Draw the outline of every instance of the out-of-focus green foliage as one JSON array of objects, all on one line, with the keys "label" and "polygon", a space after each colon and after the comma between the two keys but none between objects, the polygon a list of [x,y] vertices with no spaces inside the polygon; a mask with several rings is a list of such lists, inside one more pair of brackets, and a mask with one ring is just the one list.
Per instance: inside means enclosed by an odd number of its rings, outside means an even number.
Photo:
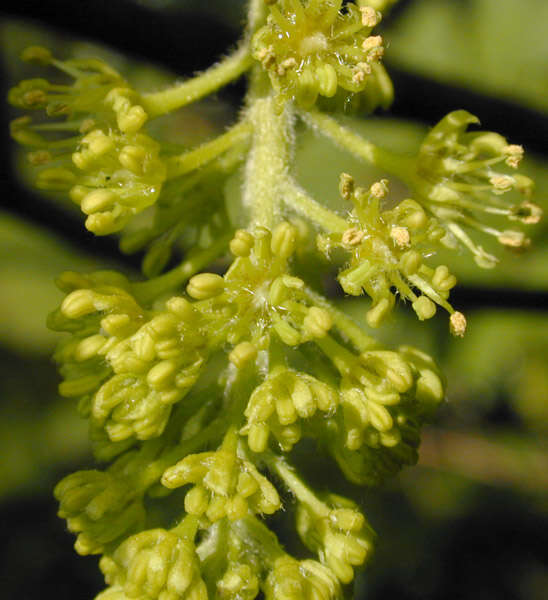
[{"label": "out-of-focus green foliage", "polygon": [[542,0],[417,0],[409,4],[409,8],[398,22],[387,33],[391,41],[389,52],[390,61],[401,68],[435,78],[441,82],[471,87],[483,93],[517,101],[527,106],[541,110],[548,111],[548,80],[546,66],[548,59],[548,39],[546,35],[546,24],[548,20],[548,4]]}]

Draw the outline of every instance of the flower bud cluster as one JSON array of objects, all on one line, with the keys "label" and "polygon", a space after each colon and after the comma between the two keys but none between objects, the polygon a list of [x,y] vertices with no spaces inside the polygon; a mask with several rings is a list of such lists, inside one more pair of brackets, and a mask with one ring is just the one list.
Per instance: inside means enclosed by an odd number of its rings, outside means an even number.
[{"label": "flower bud cluster", "polygon": [[329,415],[336,411],[338,403],[338,392],[326,384],[307,374],[293,371],[284,367],[275,367],[271,371],[265,381],[255,389],[250,398],[245,413],[248,422],[240,432],[247,435],[249,448],[255,452],[263,452],[267,447],[271,433],[276,439],[283,451],[288,452],[300,439],[302,434],[300,420],[310,419],[319,411]]},{"label": "flower bud cluster", "polygon": [[253,600],[259,594],[259,580],[251,566],[247,564],[232,562],[221,579],[217,581],[217,590],[219,598],[223,600]]},{"label": "flower bud cluster", "polygon": [[340,403],[342,410],[326,425],[330,439],[330,450],[349,479],[361,483],[375,483],[396,472],[405,464],[413,464],[416,460],[416,451],[421,426],[432,417],[433,413],[444,397],[444,385],[434,361],[427,355],[411,347],[401,347],[398,351],[374,350],[364,352],[357,357],[338,348],[329,351],[329,356],[341,374],[340,393]]},{"label": "flower bud cluster", "polygon": [[411,199],[405,199],[391,210],[382,210],[382,202],[388,194],[388,182],[384,180],[375,183],[367,190],[355,186],[352,176],[342,173],[340,181],[340,191],[343,198],[352,201],[354,208],[350,216],[348,229],[341,234],[333,234],[318,237],[318,247],[327,254],[334,247],[339,247],[350,254],[350,264],[338,274],[338,279],[345,292],[352,295],[360,295],[364,290],[374,302],[365,316],[369,325],[376,328],[395,306],[396,294],[410,301],[415,312],[420,320],[431,318],[436,312],[436,304],[446,309],[451,315],[456,314],[448,299],[450,291],[456,284],[456,279],[445,264],[432,268],[424,262],[446,233],[434,218],[429,218],[419,203]]},{"label": "flower bud cluster", "polygon": [[[211,273],[202,273],[191,278],[187,287],[187,293],[198,302],[201,311],[212,319],[218,335],[226,329],[226,341],[234,347],[228,359],[239,369],[254,361],[260,351],[267,348],[272,332],[286,345],[293,346],[324,337],[333,324],[329,312],[306,300],[304,280],[289,274],[289,262],[296,248],[299,234],[297,227],[287,222],[282,222],[273,231],[260,227],[253,232],[238,230],[230,243],[230,248],[236,258],[224,276]],[[224,329],[220,323],[227,324]]]},{"label": "flower bud cluster", "polygon": [[230,520],[243,519],[248,513],[271,514],[277,511],[282,505],[275,487],[262,475],[252,463],[238,456],[237,447],[237,435],[235,431],[229,431],[221,447],[216,451],[189,455],[165,471],[162,477],[162,484],[171,490],[191,483],[195,484],[185,496],[185,509],[188,514],[200,516],[205,515],[212,523],[226,517]]},{"label": "flower bud cluster", "polygon": [[208,596],[206,586],[200,575],[200,566],[192,540],[180,536],[175,532],[162,529],[153,529],[141,532],[126,539],[112,554],[103,556],[99,564],[110,590],[102,593],[98,598],[111,598],[116,592],[122,594],[120,598],[139,598],[145,600],[207,600]]},{"label": "flower bud cluster", "polygon": [[130,438],[147,439],[160,435],[166,426],[173,405],[181,400],[196,382],[205,360],[204,341],[199,329],[199,316],[188,301],[180,297],[173,297],[166,304],[166,310],[154,313],[141,308],[131,294],[128,280],[119,282],[125,288],[108,284],[110,274],[100,273],[85,277],[69,273],[61,277],[61,287],[69,292],[59,310],[50,318],[50,325],[56,329],[73,332],[73,337],[61,345],[55,356],[65,380],[60,386],[61,395],[80,397],[81,411],[90,415],[94,427],[103,428],[112,442],[121,442]]},{"label": "flower bud cluster", "polygon": [[[42,79],[25,80],[10,91],[9,100],[16,107],[27,110],[44,110],[46,116],[57,120],[50,124],[33,123],[29,117],[22,117],[12,122],[11,132],[15,140],[32,149],[28,159],[35,165],[43,167],[38,173],[37,186],[43,189],[67,191],[70,197],[87,216],[86,227],[100,236],[121,230],[133,215],[156,202],[166,176],[166,168],[159,156],[160,146],[141,130],[148,117],[139,102],[139,97],[115,71],[98,59],[57,61],[44,48],[29,48],[23,53],[23,58],[54,66],[63,73],[74,79],[73,85],[54,84]],[[40,132],[49,132],[48,138]]]},{"label": "flower bud cluster", "polygon": [[346,4],[346,12],[341,12],[342,0],[317,0],[304,3],[300,0],[278,0],[269,4],[270,12],[265,26],[258,30],[253,39],[253,55],[268,73],[273,86],[283,99],[294,99],[302,106],[312,106],[319,95],[329,98],[335,96],[339,87],[350,93],[362,92],[367,88],[369,80],[377,75],[376,68],[384,53],[383,41],[380,36],[371,35],[371,30],[381,21],[381,13],[368,6],[359,8],[353,3]]},{"label": "flower bud cluster", "polygon": [[276,559],[264,585],[265,600],[277,600],[281,599],[288,600],[342,600],[342,591],[338,579],[330,568],[314,560],[306,560],[298,561],[286,554]]},{"label": "flower bud cluster", "polygon": [[407,423],[408,419],[430,412],[443,400],[444,388],[437,368],[429,357],[412,349],[398,352],[388,351],[373,351],[362,353],[359,358],[359,364],[348,376],[344,376],[341,383],[341,403],[343,410],[346,435],[345,446],[351,450],[357,450],[364,444],[376,448],[380,446],[393,447],[400,443],[402,438],[399,426]]},{"label": "flower bud cluster", "polygon": [[[142,492],[135,486],[130,478],[124,476],[120,471],[120,462],[105,472],[94,470],[76,472],[66,477],[57,484],[54,491],[55,497],[60,503],[58,515],[67,520],[68,529],[77,535],[75,550],[82,555],[102,553],[110,545],[115,543],[143,526],[145,518],[145,511],[142,501]],[[127,458],[122,456],[122,461],[127,462]]]},{"label": "flower bud cluster", "polygon": [[[479,124],[478,119],[466,111],[460,110],[448,114],[428,133],[421,146],[415,164],[415,172],[409,182],[414,191],[416,200],[435,215],[448,234],[443,241],[450,245],[462,244],[472,252],[478,265],[484,268],[492,268],[498,260],[472,240],[464,229],[474,229],[493,236],[503,245],[512,249],[524,249],[530,244],[529,240],[523,232],[507,229],[503,219],[534,225],[539,221],[542,213],[541,209],[530,201],[533,190],[533,181],[525,176],[511,171],[517,169],[523,156],[522,146],[509,144],[504,137],[492,132],[467,132],[468,125]],[[490,217],[489,222],[484,222],[486,217]],[[505,165],[506,169],[498,170]]]},{"label": "flower bud cluster", "polygon": [[316,508],[303,503],[299,504],[297,511],[297,529],[301,538],[310,550],[319,554],[321,561],[331,569],[342,583],[350,583],[354,577],[354,568],[364,564],[372,554],[374,545],[375,535],[365,518],[354,503],[347,499],[330,494],[329,501],[330,509],[322,503],[325,508],[320,515]]}]

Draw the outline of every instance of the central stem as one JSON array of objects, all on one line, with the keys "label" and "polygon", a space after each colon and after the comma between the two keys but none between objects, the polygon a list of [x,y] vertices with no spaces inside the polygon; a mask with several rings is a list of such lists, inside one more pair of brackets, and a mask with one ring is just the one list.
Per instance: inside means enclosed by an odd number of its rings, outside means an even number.
[{"label": "central stem", "polygon": [[271,229],[279,218],[281,199],[281,188],[283,183],[287,181],[292,142],[292,120],[288,107],[278,115],[274,98],[270,97],[255,99],[250,104],[248,119],[252,123],[253,131],[251,150],[246,164],[243,194],[243,203],[250,215],[250,224],[252,228],[262,226]]}]

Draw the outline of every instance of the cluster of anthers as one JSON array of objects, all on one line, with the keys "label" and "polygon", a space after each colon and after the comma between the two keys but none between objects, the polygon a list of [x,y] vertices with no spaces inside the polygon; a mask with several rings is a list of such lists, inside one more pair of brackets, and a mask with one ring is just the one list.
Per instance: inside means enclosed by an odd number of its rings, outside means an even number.
[{"label": "cluster of anthers", "polygon": [[[415,158],[400,157],[374,146],[327,115],[311,108],[321,97],[362,96],[369,108],[389,102],[393,90],[382,66],[383,40],[371,32],[392,0],[345,2],[334,0],[252,0],[249,29],[239,50],[206,72],[167,90],[140,96],[112,69],[97,59],[58,61],[42,48],[28,48],[23,58],[57,69],[74,80],[70,86],[37,79],[22,82],[10,92],[10,103],[27,110],[43,110],[54,122],[34,122],[26,116],[12,122],[12,137],[31,151],[28,158],[37,167],[39,188],[66,191],[87,216],[85,227],[99,235],[121,231],[135,214],[154,204],[154,215],[141,215],[145,225],[127,228],[120,244],[124,251],[144,250],[143,271],[149,280],[136,282],[109,270],[90,274],[64,273],[57,281],[66,298],[48,320],[51,328],[68,333],[54,355],[63,379],[60,394],[77,399],[81,414],[89,420],[95,458],[110,465],[103,470],[80,471],[64,478],[54,491],[80,554],[102,554],[100,566],[108,586],[98,597],[102,600],[252,600],[262,593],[267,600],[337,600],[373,551],[375,534],[357,504],[336,494],[317,494],[291,464],[295,445],[312,444],[354,484],[372,485],[416,462],[421,430],[444,398],[444,382],[432,358],[409,345],[389,350],[307,283],[305,253],[315,253],[304,218],[322,230],[316,245],[327,257],[346,261],[337,278],[346,294],[371,296],[366,322],[374,328],[391,312],[397,296],[409,302],[420,320],[432,318],[438,305],[449,311],[451,332],[462,337],[467,321],[447,300],[456,280],[446,265],[429,266],[438,245],[465,244],[482,267],[493,266],[495,259],[469,238],[466,228],[480,229],[512,249],[528,246],[525,234],[482,222],[477,214],[534,224],[540,219],[540,209],[529,200],[533,182],[514,172],[524,151],[493,133],[465,131],[476,119],[462,110],[450,114],[429,133]],[[413,196],[390,206],[386,179],[361,189],[347,173],[340,177],[340,196],[352,206],[345,219],[317,203],[294,180],[289,167],[295,136],[295,115],[343,147],[404,180]],[[175,156],[144,132],[145,121],[211,93],[250,69],[252,74],[246,109],[237,125],[209,142]],[[315,558],[291,557],[268,526],[265,516],[281,511],[289,496],[295,508],[297,534]],[[241,206],[225,209],[224,182],[246,160]],[[186,252],[184,262],[164,273],[176,243]],[[230,252],[233,259],[227,269],[203,270]]]},{"label": "cluster of anthers", "polygon": [[364,290],[374,302],[366,314],[367,324],[376,328],[394,307],[396,294],[412,303],[412,307],[420,320],[429,319],[436,313],[436,304],[446,309],[450,314],[450,327],[453,334],[460,336],[464,335],[466,324],[464,314],[454,310],[448,300],[449,292],[456,284],[456,279],[445,264],[432,268],[425,263],[425,259],[432,255],[445,235],[445,230],[435,218],[429,217],[420,204],[413,199],[405,199],[391,209],[383,209],[388,193],[388,180],[382,180],[375,183],[368,189],[358,187],[350,175],[342,173],[339,188],[344,200],[352,202],[353,207],[348,220],[348,228],[341,233],[318,236],[318,248],[328,255],[337,246],[350,254],[350,264],[339,273],[338,279],[344,291],[351,295],[360,295]]},{"label": "cluster of anthers", "polygon": [[[504,137],[493,132],[477,131],[467,131],[468,126],[480,123],[477,117],[461,109],[448,114],[427,134],[414,161],[412,171],[407,180],[417,199],[429,212],[435,216],[447,232],[442,242],[450,247],[460,243],[471,251],[477,264],[484,268],[493,268],[499,260],[473,241],[465,230],[472,229],[492,236],[502,245],[515,250],[521,250],[529,247],[530,241],[523,231],[506,228],[505,220],[530,225],[538,223],[542,215],[542,209],[531,201],[534,184],[530,178],[515,172],[524,156],[523,146],[508,143]],[[484,222],[487,216],[490,222]]]},{"label": "cluster of anthers", "polygon": [[279,0],[268,3],[270,11],[266,24],[253,37],[253,55],[268,73],[273,86],[284,100],[295,99],[300,106],[309,107],[315,103],[319,95],[328,98],[334,97],[340,88],[346,92],[346,96],[368,91],[371,107],[388,105],[392,97],[392,85],[380,61],[384,54],[383,39],[378,35],[371,35],[372,30],[381,20],[382,14],[370,6],[357,6],[349,2],[345,7],[345,13],[341,12],[343,1],[308,0],[304,4],[299,0]]}]

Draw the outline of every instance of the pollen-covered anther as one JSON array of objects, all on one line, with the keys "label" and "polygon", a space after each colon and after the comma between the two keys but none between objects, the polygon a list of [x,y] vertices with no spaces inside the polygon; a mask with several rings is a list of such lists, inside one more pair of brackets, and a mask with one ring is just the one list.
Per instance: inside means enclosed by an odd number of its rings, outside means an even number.
[{"label": "pollen-covered anther", "polygon": [[494,175],[489,180],[494,189],[495,193],[504,193],[509,191],[513,188],[515,184],[515,180],[513,177],[506,175]]},{"label": "pollen-covered anther", "polygon": [[517,169],[524,155],[524,150],[523,146],[515,144],[509,144],[504,148],[503,152],[506,157],[505,162],[507,165],[515,169]]},{"label": "pollen-covered anther", "polygon": [[500,243],[508,247],[516,249],[520,249],[527,248],[530,244],[530,239],[523,232],[519,231],[508,230],[502,232],[497,238]]},{"label": "pollen-covered anther", "polygon": [[367,52],[371,52],[371,50],[377,50],[382,47],[382,36],[378,35],[371,35],[363,41],[362,48]]},{"label": "pollen-covered anther", "polygon": [[365,28],[366,27],[372,28],[379,24],[382,18],[381,12],[376,11],[372,6],[366,6],[360,7],[361,17],[361,21]]},{"label": "pollen-covered anther", "polygon": [[410,235],[408,230],[404,227],[395,226],[390,229],[390,236],[399,248],[406,248],[410,246]]},{"label": "pollen-covered anther", "polygon": [[257,58],[261,63],[264,69],[269,69],[275,64],[276,60],[276,56],[273,45],[269,45],[271,46],[261,48],[257,53]]},{"label": "pollen-covered anther", "polygon": [[508,217],[512,220],[518,220],[527,225],[537,224],[541,220],[543,213],[541,207],[529,201],[525,201],[518,205],[511,207],[512,214]]},{"label": "pollen-covered anther", "polygon": [[354,192],[355,188],[355,181],[353,177],[347,173],[341,173],[339,181],[339,191],[343,199],[350,200]]},{"label": "pollen-covered anther", "polygon": [[373,183],[370,189],[370,193],[377,199],[382,199],[386,197],[389,191],[388,184],[388,180],[383,179],[378,182]]},{"label": "pollen-covered anther", "polygon": [[278,66],[277,68],[277,72],[280,77],[282,77],[286,74],[286,70],[293,69],[297,66],[297,62],[295,58],[291,57],[289,57],[281,62]]},{"label": "pollen-covered anther", "polygon": [[363,240],[365,236],[365,232],[356,228],[350,228],[343,232],[341,240],[344,245],[349,247],[353,247],[359,245]]},{"label": "pollen-covered anther", "polygon": [[456,311],[451,314],[449,321],[450,321],[450,332],[454,335],[458,337],[463,337],[466,331],[467,321],[463,313]]}]

